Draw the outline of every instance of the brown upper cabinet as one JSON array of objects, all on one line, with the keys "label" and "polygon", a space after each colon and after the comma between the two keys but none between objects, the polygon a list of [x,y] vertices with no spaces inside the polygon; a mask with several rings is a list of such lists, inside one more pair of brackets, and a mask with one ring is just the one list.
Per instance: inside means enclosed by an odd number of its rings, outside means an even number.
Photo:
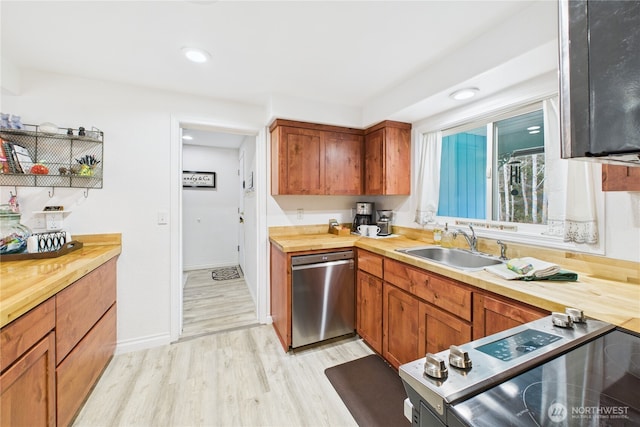
[{"label": "brown upper cabinet", "polygon": [[411,188],[410,182],[411,176],[411,124],[392,121],[385,121],[365,130],[365,177],[364,181],[365,193],[369,195],[409,195]]},{"label": "brown upper cabinet", "polygon": [[362,151],[363,137],[362,130],[290,121],[278,119],[271,126],[271,172],[272,176],[271,191],[272,195],[358,195],[362,193]]},{"label": "brown upper cabinet", "polygon": [[270,127],[271,137],[271,195],[410,195],[411,157],[411,124],[386,121],[365,130],[277,119]]},{"label": "brown upper cabinet", "polygon": [[631,167],[620,165],[602,165],[602,191],[640,191],[640,167]]}]

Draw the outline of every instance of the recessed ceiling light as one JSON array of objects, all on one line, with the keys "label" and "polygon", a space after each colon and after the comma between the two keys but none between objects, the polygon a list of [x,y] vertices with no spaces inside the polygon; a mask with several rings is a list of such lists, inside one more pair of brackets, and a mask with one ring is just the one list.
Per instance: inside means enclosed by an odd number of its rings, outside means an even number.
[{"label": "recessed ceiling light", "polygon": [[540,130],[530,130],[529,133],[531,134],[535,134],[540,133]]},{"label": "recessed ceiling light", "polygon": [[535,126],[531,126],[527,128],[528,131],[539,130],[540,128],[540,126],[536,126],[538,125]]},{"label": "recessed ceiling light", "polygon": [[201,49],[185,47],[181,49],[186,58],[193,62],[198,63],[204,63],[208,61],[211,56],[209,53]]},{"label": "recessed ceiling light", "polygon": [[189,135],[183,135],[182,138],[184,140],[193,140],[193,137]]},{"label": "recessed ceiling light", "polygon": [[480,90],[477,88],[474,87],[470,88],[466,88],[455,91],[449,95],[452,99],[457,100],[465,100],[471,98],[476,95],[476,93]]}]

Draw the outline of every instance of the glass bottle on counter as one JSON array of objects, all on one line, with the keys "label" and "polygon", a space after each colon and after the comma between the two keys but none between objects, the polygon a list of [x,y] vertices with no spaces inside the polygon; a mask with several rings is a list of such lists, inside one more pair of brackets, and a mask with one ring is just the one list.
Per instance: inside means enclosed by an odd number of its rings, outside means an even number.
[{"label": "glass bottle on counter", "polygon": [[445,225],[444,229],[442,233],[441,244],[441,246],[447,248],[451,248],[454,246],[453,241],[454,240],[453,233],[448,228],[448,223],[445,223]]},{"label": "glass bottle on counter", "polygon": [[436,223],[433,229],[433,238],[434,242],[437,246],[441,244],[442,236],[442,228],[440,224]]},{"label": "glass bottle on counter", "polygon": [[27,239],[32,234],[30,229],[26,226],[20,223],[21,214],[14,211],[11,205],[5,204],[0,206],[0,255],[15,254],[24,252],[27,248]]}]

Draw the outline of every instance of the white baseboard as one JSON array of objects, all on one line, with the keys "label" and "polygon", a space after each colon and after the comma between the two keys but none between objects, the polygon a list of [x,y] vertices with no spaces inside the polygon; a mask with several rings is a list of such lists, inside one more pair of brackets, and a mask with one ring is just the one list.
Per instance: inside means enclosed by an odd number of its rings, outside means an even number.
[{"label": "white baseboard", "polygon": [[120,341],[117,342],[115,353],[117,355],[151,348],[169,344],[171,342],[169,334],[158,334],[158,335]]}]

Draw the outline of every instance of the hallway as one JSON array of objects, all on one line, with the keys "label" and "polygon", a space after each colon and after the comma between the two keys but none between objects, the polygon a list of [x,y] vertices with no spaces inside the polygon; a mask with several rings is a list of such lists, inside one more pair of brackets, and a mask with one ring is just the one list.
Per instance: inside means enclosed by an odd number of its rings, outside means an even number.
[{"label": "hallway", "polygon": [[180,341],[217,332],[242,328],[258,324],[254,302],[247,287],[242,270],[239,266],[217,268],[189,271],[183,294],[183,330],[180,337]]}]

